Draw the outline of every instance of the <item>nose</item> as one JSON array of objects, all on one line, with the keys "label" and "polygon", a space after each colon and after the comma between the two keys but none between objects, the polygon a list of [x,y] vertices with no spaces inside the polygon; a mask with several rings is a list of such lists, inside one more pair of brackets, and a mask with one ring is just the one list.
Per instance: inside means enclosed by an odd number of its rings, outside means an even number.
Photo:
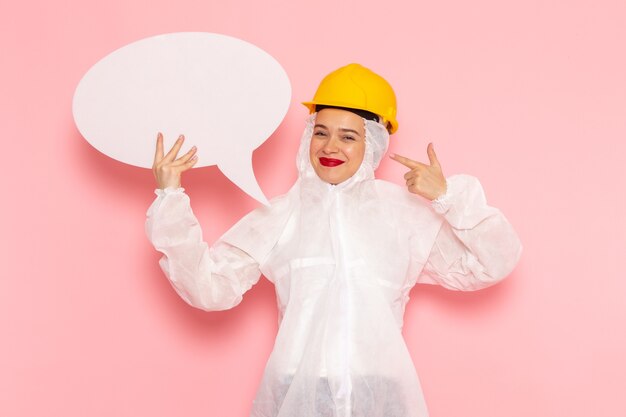
[{"label": "nose", "polygon": [[334,136],[332,136],[328,138],[328,139],[325,143],[322,149],[322,151],[326,154],[330,154],[335,153],[338,151],[337,140]]}]

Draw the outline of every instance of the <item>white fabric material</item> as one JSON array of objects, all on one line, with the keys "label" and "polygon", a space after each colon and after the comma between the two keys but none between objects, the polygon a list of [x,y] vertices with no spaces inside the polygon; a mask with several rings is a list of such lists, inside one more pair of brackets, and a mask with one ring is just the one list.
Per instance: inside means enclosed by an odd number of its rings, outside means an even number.
[{"label": "white fabric material", "polygon": [[315,118],[314,114],[307,119],[297,159],[299,178],[289,192],[272,200],[270,207],[260,207],[244,217],[210,248],[203,240],[200,226],[190,207],[190,201],[183,188],[156,190],[157,197],[147,212],[146,233],[156,249],[163,253],[160,265],[178,294],[191,305],[208,311],[229,309],[241,302],[243,294],[263,275],[275,285],[279,314],[279,331],[251,412],[252,417],[424,417],[428,415],[418,377],[401,333],[404,312],[411,288],[417,283],[438,284],[453,290],[475,290],[492,285],[510,273],[520,258],[522,246],[516,233],[500,211],[487,205],[482,187],[476,178],[468,175],[449,176],[447,193],[431,203],[400,186],[374,179],[374,170],[387,149],[388,135],[382,124],[364,119],[366,130],[366,151],[364,162],[352,178],[336,186],[323,182],[314,172],[309,159],[309,146]]}]

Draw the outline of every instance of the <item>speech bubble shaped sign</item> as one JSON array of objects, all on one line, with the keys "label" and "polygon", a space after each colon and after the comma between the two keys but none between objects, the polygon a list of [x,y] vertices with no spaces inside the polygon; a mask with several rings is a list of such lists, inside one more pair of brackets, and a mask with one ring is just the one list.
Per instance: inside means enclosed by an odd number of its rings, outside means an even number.
[{"label": "speech bubble shaped sign", "polygon": [[185,134],[185,144],[178,157],[193,145],[197,146],[198,161],[194,167],[217,165],[222,173],[250,196],[267,205],[267,201],[255,178],[252,166],[252,151],[262,144],[277,128],[285,116],[291,100],[291,87],[286,72],[274,58],[260,48],[239,39],[220,34],[199,32],[180,32],[160,35],[140,40],[118,49],[97,62],[80,80],[73,97],[73,114],[78,130],[91,145],[104,154],[123,163],[150,169],[153,164],[157,132],[163,132],[165,153],[171,148],[180,134]]}]

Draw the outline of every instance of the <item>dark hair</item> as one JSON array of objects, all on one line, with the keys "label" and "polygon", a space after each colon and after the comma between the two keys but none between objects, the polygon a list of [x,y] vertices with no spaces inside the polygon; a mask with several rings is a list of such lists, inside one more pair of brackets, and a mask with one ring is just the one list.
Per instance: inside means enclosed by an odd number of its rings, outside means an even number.
[{"label": "dark hair", "polygon": [[352,112],[366,119],[375,121],[379,122],[380,120],[378,116],[374,113],[365,110],[349,108],[345,107],[326,105],[316,105],[315,108],[316,112],[326,108],[335,108]]}]

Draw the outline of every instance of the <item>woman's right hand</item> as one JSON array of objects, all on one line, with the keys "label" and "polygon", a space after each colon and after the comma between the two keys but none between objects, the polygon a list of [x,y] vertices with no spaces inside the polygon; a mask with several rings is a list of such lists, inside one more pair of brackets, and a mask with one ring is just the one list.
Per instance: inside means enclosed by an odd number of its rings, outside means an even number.
[{"label": "woman's right hand", "polygon": [[163,136],[159,131],[157,138],[156,152],[153,167],[153,173],[156,179],[159,188],[164,189],[168,187],[177,188],[181,186],[181,174],[192,167],[196,163],[198,159],[197,155],[194,155],[196,151],[195,145],[186,153],[176,160],[176,157],[184,140],[184,135],[180,135],[179,137],[168,153],[164,157],[163,144]]}]

